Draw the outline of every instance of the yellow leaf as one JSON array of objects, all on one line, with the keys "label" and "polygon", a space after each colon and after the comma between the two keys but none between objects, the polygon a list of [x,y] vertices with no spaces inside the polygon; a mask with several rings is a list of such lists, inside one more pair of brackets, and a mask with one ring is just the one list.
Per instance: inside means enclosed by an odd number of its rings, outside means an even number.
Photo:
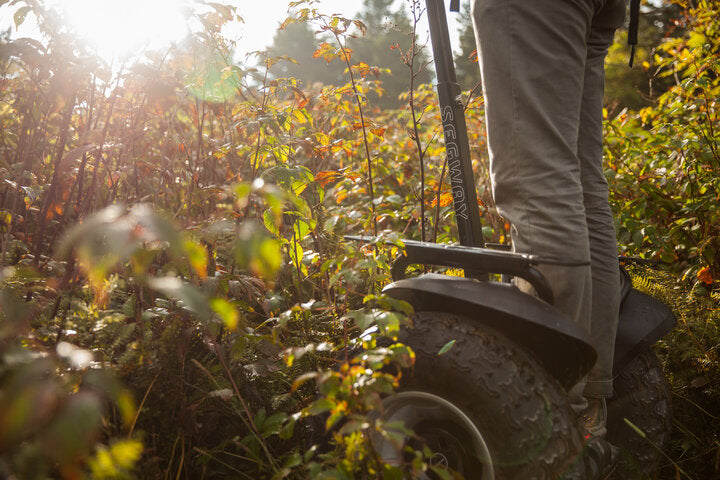
[{"label": "yellow leaf", "polygon": [[215,298],[211,300],[211,307],[214,312],[218,314],[227,328],[232,331],[237,329],[239,321],[239,316],[238,312],[230,302],[221,298]]},{"label": "yellow leaf", "polygon": [[190,264],[193,269],[197,273],[199,277],[204,278],[207,276],[207,265],[208,263],[207,252],[203,246],[191,240],[186,240],[183,245]]},{"label": "yellow leaf", "polygon": [[297,119],[300,124],[304,124],[308,121],[307,120],[303,111],[298,109],[294,109],[296,110],[293,110],[293,116]]}]

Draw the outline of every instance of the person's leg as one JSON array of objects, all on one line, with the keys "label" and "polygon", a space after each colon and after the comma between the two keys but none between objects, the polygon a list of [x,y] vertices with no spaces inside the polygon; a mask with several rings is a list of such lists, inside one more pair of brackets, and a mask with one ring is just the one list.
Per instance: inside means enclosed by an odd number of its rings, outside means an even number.
[{"label": "person's leg", "polygon": [[586,42],[594,9],[594,0],[474,0],[473,14],[485,100],[493,192],[498,211],[513,225],[512,238],[515,251],[539,255],[556,263],[539,267],[552,287],[557,307],[571,319],[590,331],[590,251],[577,152],[578,130],[585,74]]},{"label": "person's leg", "polygon": [[[608,48],[612,43],[615,30],[623,24],[626,3],[622,0],[609,0],[599,11],[593,20],[587,43],[587,55],[578,141],[578,154],[581,166],[581,181],[590,242],[592,282],[591,335],[599,357],[588,376],[584,392],[585,397],[598,399],[612,396],[612,369],[615,338],[619,314],[620,284],[616,238],[612,213],[608,201],[608,188],[603,169],[603,137],[602,114],[604,91],[604,62]],[[594,425],[594,434],[604,434],[604,402],[591,400],[588,415]]]}]

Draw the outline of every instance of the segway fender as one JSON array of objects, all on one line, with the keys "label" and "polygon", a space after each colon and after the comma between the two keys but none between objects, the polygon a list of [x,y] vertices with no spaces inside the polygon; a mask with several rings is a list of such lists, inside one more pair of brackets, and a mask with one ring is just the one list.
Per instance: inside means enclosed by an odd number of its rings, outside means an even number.
[{"label": "segway fender", "polygon": [[659,301],[637,290],[631,289],[624,298],[622,303],[616,338],[613,371],[618,372],[639,352],[657,342],[675,327],[677,320],[672,310]]},{"label": "segway fender", "polygon": [[596,353],[590,342],[589,335],[550,304],[522,292],[512,285],[437,274],[427,274],[417,277],[395,281],[382,291],[392,297],[409,302],[416,311],[438,311],[463,315],[504,333],[507,337],[531,351],[554,377],[566,388],[571,387],[590,370],[596,359]]}]

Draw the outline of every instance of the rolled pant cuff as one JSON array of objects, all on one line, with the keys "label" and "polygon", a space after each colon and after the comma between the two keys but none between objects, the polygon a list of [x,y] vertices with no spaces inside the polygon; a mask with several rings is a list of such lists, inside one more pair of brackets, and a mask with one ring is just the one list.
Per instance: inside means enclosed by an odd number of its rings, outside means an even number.
[{"label": "rolled pant cuff", "polygon": [[612,397],[613,393],[613,384],[612,380],[604,380],[598,381],[588,380],[585,386],[583,393],[584,396],[590,398],[607,398]]}]

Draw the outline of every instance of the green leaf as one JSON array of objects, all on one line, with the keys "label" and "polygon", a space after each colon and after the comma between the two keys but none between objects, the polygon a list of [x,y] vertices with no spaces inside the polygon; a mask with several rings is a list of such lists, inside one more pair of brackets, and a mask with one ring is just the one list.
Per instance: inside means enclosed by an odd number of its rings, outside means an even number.
[{"label": "green leaf", "polygon": [[96,396],[85,391],[71,396],[56,415],[45,436],[45,440],[54,459],[61,464],[67,465],[76,460],[81,453],[91,441],[92,438],[99,434],[103,419],[102,413],[103,409],[102,401]]},{"label": "green leaf", "polygon": [[144,229],[142,239],[149,241],[162,241],[167,242],[172,253],[180,258],[185,252],[182,238],[173,225],[166,219],[157,213],[149,205],[141,204],[132,207],[130,211],[131,215],[138,225]]},{"label": "green leaf", "polygon": [[382,475],[383,480],[401,480],[404,478],[404,474],[402,470],[398,467],[387,464],[384,464],[383,467],[383,477]]},{"label": "green leaf", "polygon": [[363,303],[366,304],[372,301],[376,301],[379,306],[383,308],[401,312],[407,315],[410,315],[415,311],[411,304],[405,301],[397,299],[385,294],[381,294],[379,295],[366,295],[363,299]]},{"label": "green leaf", "polygon": [[371,325],[375,323],[375,314],[373,311],[363,310],[357,310],[355,311],[349,312],[346,316],[354,320],[361,331],[365,330]]},{"label": "green leaf", "polygon": [[327,398],[320,398],[312,403],[307,409],[309,413],[313,415],[317,415],[331,410],[335,407],[335,402]]},{"label": "green leaf", "polygon": [[437,467],[435,466],[430,466],[430,469],[435,473],[443,480],[451,480],[454,478],[453,476],[449,471],[444,468]]},{"label": "green leaf", "polygon": [[282,263],[282,258],[279,240],[269,237],[262,226],[261,228],[256,222],[249,222],[244,224],[236,241],[234,254],[237,265],[241,268],[246,268],[255,274],[267,278],[271,278],[280,267]]},{"label": "green leaf", "polygon": [[285,424],[278,433],[279,438],[286,440],[292,437],[294,432],[294,428],[298,418],[299,418],[299,414],[294,414],[287,418],[287,422]]},{"label": "green leaf", "polygon": [[296,241],[301,241],[307,236],[311,229],[311,227],[309,223],[301,219],[299,219],[294,222],[293,227],[295,237]]},{"label": "green leaf", "polygon": [[301,264],[304,252],[304,251],[300,243],[297,241],[289,244],[289,250],[290,256],[294,264]]},{"label": "green leaf", "polygon": [[161,292],[167,296],[174,299],[179,300],[191,311],[197,315],[200,320],[205,321],[210,320],[212,313],[208,301],[204,294],[194,286],[184,283],[179,279],[175,277],[160,277],[158,278],[153,278],[148,281],[149,286],[154,289]]},{"label": "green leaf", "polygon": [[265,421],[266,417],[266,412],[265,408],[260,408],[260,409],[256,414],[253,421],[256,426],[261,427]]},{"label": "green leaf", "polygon": [[326,431],[328,431],[339,421],[345,416],[345,412],[341,410],[337,410],[339,411],[332,412],[330,416],[328,417],[326,421],[325,426]]},{"label": "green leaf", "polygon": [[271,209],[266,209],[263,213],[263,217],[264,225],[267,229],[269,231],[275,235],[279,237],[280,236],[280,232],[278,227],[279,221],[277,217]]},{"label": "green leaf", "polygon": [[263,423],[261,428],[261,432],[262,436],[266,438],[272,435],[278,434],[280,432],[282,425],[289,416],[283,412],[279,412],[272,415],[266,419]]},{"label": "green leaf", "polygon": [[439,356],[444,354],[448,352],[454,345],[456,341],[455,339],[454,339],[444,345],[439,351],[437,355]]},{"label": "green leaf", "polygon": [[375,317],[375,322],[383,333],[393,335],[399,331],[400,321],[398,315],[392,312],[379,312]]}]

